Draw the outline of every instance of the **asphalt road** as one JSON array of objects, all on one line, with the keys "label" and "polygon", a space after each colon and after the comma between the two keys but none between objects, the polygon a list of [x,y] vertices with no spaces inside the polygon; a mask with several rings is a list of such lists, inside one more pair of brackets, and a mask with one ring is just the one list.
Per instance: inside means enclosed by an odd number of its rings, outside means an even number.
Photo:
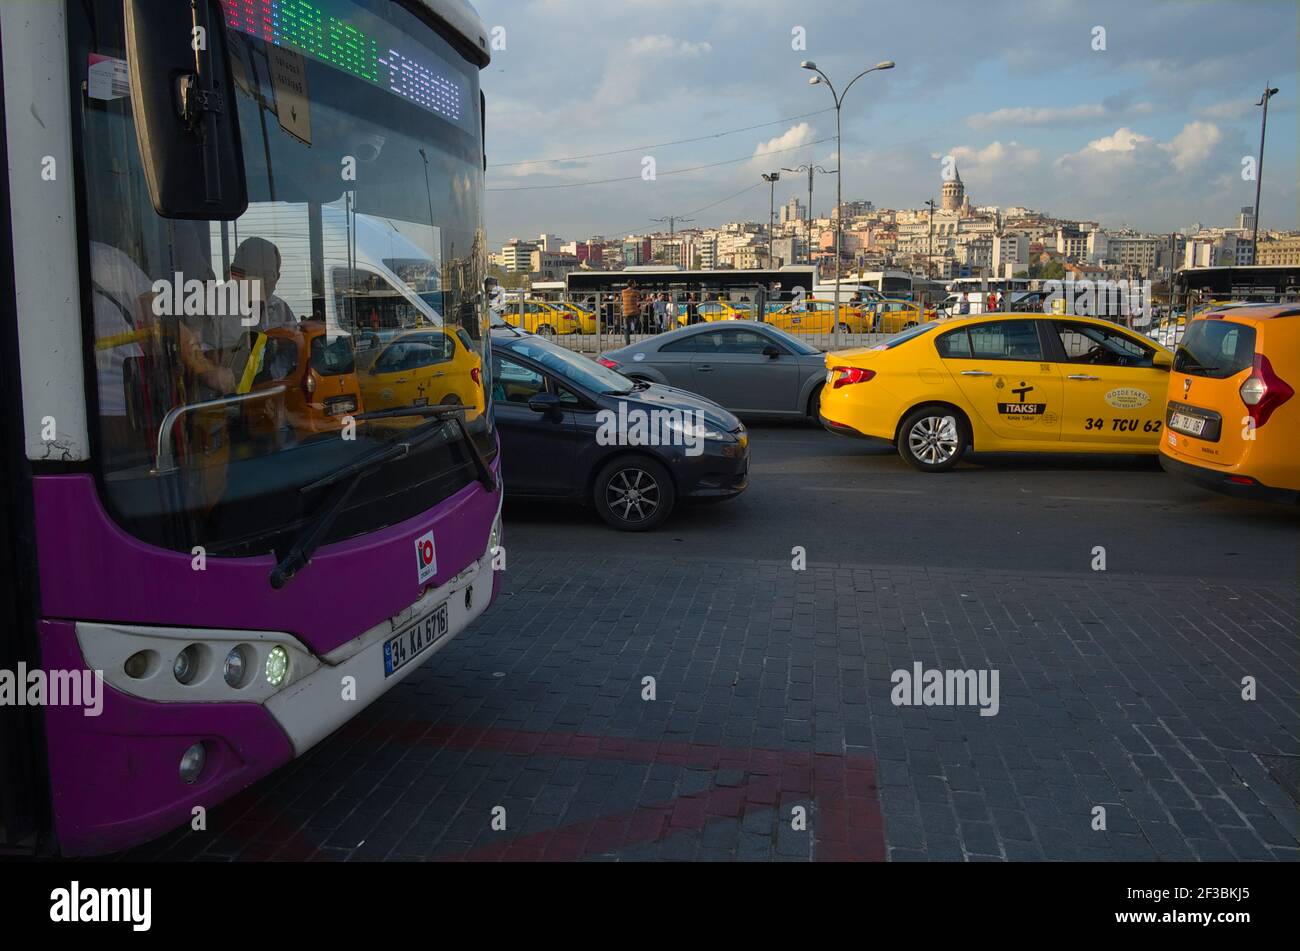
[{"label": "asphalt road", "polygon": [[591,512],[574,507],[506,503],[506,544],[529,554],[647,556],[789,561],[793,546],[804,546],[810,563],[992,569],[1018,571],[1091,571],[1095,546],[1105,547],[1107,572],[1123,576],[1294,581],[1300,576],[1300,509],[1240,501],[1198,489],[1164,474],[1155,458],[1065,455],[975,455],[949,474],[929,475],[911,470],[887,444],[837,437],[810,425],[754,423],[752,431],[750,488],[740,497],[723,504],[680,509],[659,531],[647,534],[621,533],[605,528]]}]

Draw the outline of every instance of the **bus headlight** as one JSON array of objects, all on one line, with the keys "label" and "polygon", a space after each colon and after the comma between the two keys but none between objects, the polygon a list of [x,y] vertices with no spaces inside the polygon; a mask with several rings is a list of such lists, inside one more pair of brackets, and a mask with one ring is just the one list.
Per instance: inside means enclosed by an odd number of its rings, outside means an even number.
[{"label": "bus headlight", "polygon": [[271,686],[277,688],[283,684],[286,678],[289,661],[288,654],[283,647],[276,645],[268,652],[264,670],[266,682]]},{"label": "bus headlight", "polygon": [[202,743],[194,744],[186,750],[181,759],[179,769],[179,774],[182,781],[187,784],[194,784],[198,779],[206,763],[206,752]]},{"label": "bus headlight", "polygon": [[246,651],[242,645],[234,648],[227,654],[223,666],[223,676],[227,685],[235,689],[243,685],[248,666]]},{"label": "bus headlight", "polygon": [[188,684],[194,679],[198,669],[199,663],[198,649],[197,645],[191,644],[181,651],[174,660],[173,671],[176,680],[182,684]]}]

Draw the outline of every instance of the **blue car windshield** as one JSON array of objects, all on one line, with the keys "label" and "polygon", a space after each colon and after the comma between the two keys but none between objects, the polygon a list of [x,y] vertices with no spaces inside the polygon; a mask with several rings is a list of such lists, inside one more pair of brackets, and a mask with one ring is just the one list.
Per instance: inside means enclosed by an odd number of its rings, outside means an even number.
[{"label": "blue car windshield", "polygon": [[530,359],[579,386],[599,394],[607,395],[627,393],[633,389],[635,383],[626,377],[603,366],[590,359],[537,338],[530,337],[503,349]]}]

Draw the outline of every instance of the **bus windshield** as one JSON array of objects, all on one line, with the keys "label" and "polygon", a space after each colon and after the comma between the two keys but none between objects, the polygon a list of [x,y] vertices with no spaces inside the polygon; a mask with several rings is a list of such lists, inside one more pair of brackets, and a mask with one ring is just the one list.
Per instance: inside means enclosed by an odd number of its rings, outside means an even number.
[{"label": "bus windshield", "polygon": [[[250,205],[232,222],[166,219],[154,212],[138,150],[129,91],[121,0],[68,3],[74,109],[85,194],[85,322],[97,384],[90,398],[98,413],[97,474],[108,509],[125,529],[150,543],[185,551],[202,544],[210,554],[247,555],[275,549],[311,518],[323,493],[299,491],[424,421],[414,417],[365,420],[365,411],[461,404],[470,436],[488,458],[496,449],[482,381],[486,357],[485,256],[480,203],[483,163],[478,69],[449,41],[393,0],[318,0],[282,5],[277,17],[264,16],[261,1],[223,0]],[[458,427],[448,425],[442,434],[363,481],[325,540],[348,538],[410,517],[474,481],[474,471]],[[396,336],[416,327],[442,327],[467,344],[468,353],[447,365],[395,376],[374,372],[378,352]]]}]

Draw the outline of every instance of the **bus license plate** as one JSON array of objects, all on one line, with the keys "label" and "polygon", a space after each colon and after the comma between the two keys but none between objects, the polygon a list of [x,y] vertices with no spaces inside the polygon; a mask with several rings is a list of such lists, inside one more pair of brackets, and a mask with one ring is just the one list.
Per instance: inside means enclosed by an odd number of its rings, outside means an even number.
[{"label": "bus license plate", "polygon": [[429,614],[421,618],[385,643],[383,655],[385,677],[390,676],[404,667],[430,648],[448,632],[448,609],[447,602],[442,602]]},{"label": "bus license plate", "polygon": [[1176,412],[1170,415],[1169,428],[1188,435],[1199,436],[1203,434],[1206,423],[1205,419],[1190,416]]}]

